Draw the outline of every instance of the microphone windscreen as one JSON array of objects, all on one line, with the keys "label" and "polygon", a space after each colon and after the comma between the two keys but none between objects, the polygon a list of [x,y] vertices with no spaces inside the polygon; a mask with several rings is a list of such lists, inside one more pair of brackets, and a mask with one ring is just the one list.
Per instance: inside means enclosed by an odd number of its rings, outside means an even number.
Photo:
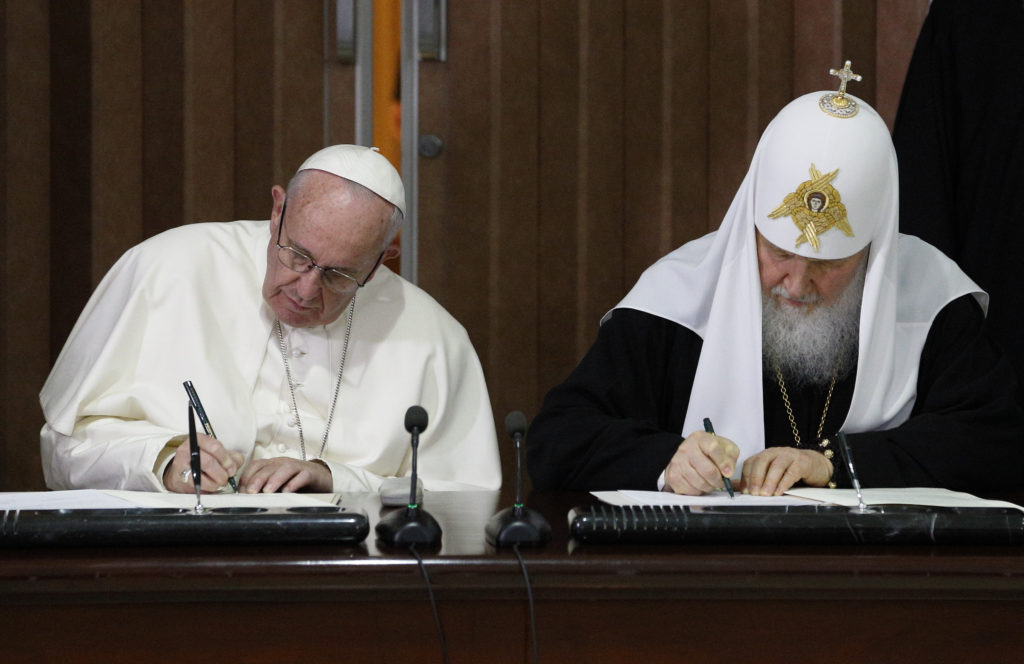
[{"label": "microphone windscreen", "polygon": [[525,435],[527,427],[527,421],[525,415],[520,411],[512,411],[505,417],[505,426],[507,434],[513,438]]},{"label": "microphone windscreen", "polygon": [[422,433],[427,428],[428,420],[428,415],[425,409],[418,405],[414,405],[407,410],[405,418],[405,427],[407,431],[411,433],[415,429]]}]

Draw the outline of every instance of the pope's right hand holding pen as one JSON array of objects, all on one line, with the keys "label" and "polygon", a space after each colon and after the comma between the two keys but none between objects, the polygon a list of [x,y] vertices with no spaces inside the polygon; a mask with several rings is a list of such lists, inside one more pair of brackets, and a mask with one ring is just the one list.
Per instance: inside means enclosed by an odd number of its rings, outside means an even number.
[{"label": "pope's right hand holding pen", "polygon": [[[229,450],[217,439],[203,433],[198,433],[197,438],[200,449],[202,474],[201,490],[207,493],[214,492],[229,484],[229,479],[235,476],[243,465],[244,457],[238,452]],[[163,482],[168,491],[182,493],[192,493],[194,489],[191,472],[189,444],[186,442],[178,447],[170,462],[166,467],[163,476]]]},{"label": "pope's right hand holding pen", "polygon": [[[244,462],[244,457],[239,453],[228,450],[217,438],[206,412],[192,382],[187,380],[183,384],[190,406],[190,419],[194,411],[201,423],[205,433],[195,435],[200,453],[200,464],[202,472],[201,487],[202,492],[214,492],[228,484],[235,493],[239,492],[235,476]],[[177,492],[190,492],[195,490],[192,473],[190,445],[183,444],[178,447],[173,458],[164,471],[163,482],[168,491]]]}]

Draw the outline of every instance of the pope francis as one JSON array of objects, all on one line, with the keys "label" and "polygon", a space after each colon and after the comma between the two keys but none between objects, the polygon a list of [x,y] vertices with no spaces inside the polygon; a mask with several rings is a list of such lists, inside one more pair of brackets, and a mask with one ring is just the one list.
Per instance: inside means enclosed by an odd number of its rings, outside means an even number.
[{"label": "pope francis", "polygon": [[287,187],[273,186],[271,220],[192,224],[169,230],[129,250],[103,279],[81,315],[39,396],[46,420],[40,436],[46,484],[53,489],[100,488],[186,492],[193,490],[189,459],[186,380],[197,390],[216,436],[199,434],[203,491],[216,491],[234,481],[242,492],[377,490],[385,479],[410,473],[410,443],[402,422],[408,406],[421,405],[430,415],[430,425],[420,438],[417,470],[427,490],[495,489],[501,477],[493,419],[481,366],[464,328],[423,291],[389,270],[382,262],[400,254],[396,236],[405,212],[405,191],[398,173],[377,150],[336,144],[307,158]]}]

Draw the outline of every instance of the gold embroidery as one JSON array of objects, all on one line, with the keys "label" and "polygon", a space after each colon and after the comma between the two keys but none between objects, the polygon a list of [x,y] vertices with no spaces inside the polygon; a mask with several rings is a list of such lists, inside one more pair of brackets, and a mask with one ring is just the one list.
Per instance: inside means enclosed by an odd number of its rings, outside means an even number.
[{"label": "gold embroidery", "polygon": [[838,173],[838,169],[822,175],[812,163],[810,170],[811,179],[800,184],[794,192],[787,195],[782,204],[770,213],[769,218],[791,216],[794,223],[801,232],[794,245],[798,247],[804,242],[809,242],[816,253],[820,250],[820,243],[819,235],[836,226],[851,238],[854,234],[847,220],[846,208],[842,203],[838,192],[830,183]]}]

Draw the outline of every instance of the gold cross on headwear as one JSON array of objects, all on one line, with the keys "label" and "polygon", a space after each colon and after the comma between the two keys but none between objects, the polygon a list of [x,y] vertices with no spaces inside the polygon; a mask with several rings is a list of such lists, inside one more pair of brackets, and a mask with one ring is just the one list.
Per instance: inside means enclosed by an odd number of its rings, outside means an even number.
[{"label": "gold cross on headwear", "polygon": [[849,80],[862,81],[862,76],[851,71],[851,61],[846,61],[844,67],[839,70],[833,68],[829,70],[830,74],[839,78],[841,82],[838,92],[830,92],[819,98],[819,106],[822,111],[831,116],[844,119],[854,117],[858,111],[858,104],[853,98],[846,96],[846,87]]},{"label": "gold cross on headwear", "polygon": [[862,76],[853,72],[851,69],[851,61],[846,60],[843,68],[839,70],[832,68],[829,71],[830,75],[838,77],[841,81],[838,93],[840,97],[845,96],[847,83],[851,80],[859,82],[862,80]]}]

